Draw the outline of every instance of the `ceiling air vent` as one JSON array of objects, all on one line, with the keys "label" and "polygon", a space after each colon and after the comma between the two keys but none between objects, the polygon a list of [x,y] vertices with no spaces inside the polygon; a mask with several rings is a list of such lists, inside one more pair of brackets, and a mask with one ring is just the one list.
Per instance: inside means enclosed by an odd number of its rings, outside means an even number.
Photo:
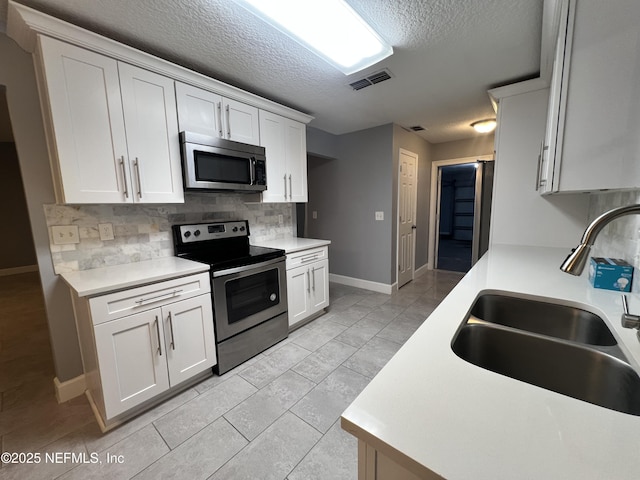
[{"label": "ceiling air vent", "polygon": [[355,90],[360,90],[366,87],[388,80],[393,77],[389,69],[385,69],[380,71],[367,76],[367,77],[360,79],[354,81],[348,84]]},{"label": "ceiling air vent", "polygon": [[416,126],[410,126],[409,129],[415,132],[422,131],[426,130],[425,129],[425,128],[419,125],[414,125]]}]

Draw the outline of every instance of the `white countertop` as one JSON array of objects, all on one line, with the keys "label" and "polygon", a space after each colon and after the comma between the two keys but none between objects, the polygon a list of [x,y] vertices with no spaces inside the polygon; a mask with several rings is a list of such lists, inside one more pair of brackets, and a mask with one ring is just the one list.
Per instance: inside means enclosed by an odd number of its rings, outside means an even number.
[{"label": "white countertop", "polygon": [[81,297],[98,295],[122,289],[169,279],[207,271],[209,270],[209,265],[176,257],[164,257],[155,259],[128,264],[111,266],[88,270],[64,273],[60,275],[68,285]]},{"label": "white countertop", "polygon": [[[515,380],[468,363],[455,355],[449,345],[480,290],[499,290],[552,299],[556,302],[579,307],[597,314],[607,322],[633,367],[640,370],[640,346],[634,330],[622,328],[620,324],[622,309],[620,293],[592,288],[584,274],[576,277],[560,272],[559,266],[569,252],[565,249],[505,246],[494,246],[461,281],[343,414],[342,427],[419,475],[427,476],[431,471],[447,479],[640,479],[640,417],[614,411]],[[628,293],[631,313],[640,313],[640,295]]]},{"label": "white countertop", "polygon": [[285,237],[287,238],[251,243],[257,246],[276,248],[285,250],[287,254],[308,249],[329,245],[332,241],[327,240],[293,237]]}]

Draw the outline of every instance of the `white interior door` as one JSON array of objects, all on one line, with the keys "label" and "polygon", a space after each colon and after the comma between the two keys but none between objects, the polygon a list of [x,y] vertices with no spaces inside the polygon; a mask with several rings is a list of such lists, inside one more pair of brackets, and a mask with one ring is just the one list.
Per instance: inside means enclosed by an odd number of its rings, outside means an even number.
[{"label": "white interior door", "polygon": [[398,188],[398,244],[397,249],[398,279],[397,284],[399,288],[413,279],[415,262],[416,205],[417,189],[417,171],[418,155],[400,148],[399,161]]}]

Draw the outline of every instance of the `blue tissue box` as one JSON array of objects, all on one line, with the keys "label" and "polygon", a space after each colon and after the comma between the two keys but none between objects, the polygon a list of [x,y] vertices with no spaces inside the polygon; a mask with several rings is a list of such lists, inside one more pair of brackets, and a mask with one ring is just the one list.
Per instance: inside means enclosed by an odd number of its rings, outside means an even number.
[{"label": "blue tissue box", "polygon": [[590,261],[589,274],[589,281],[595,288],[608,289],[623,292],[630,292],[633,274],[633,267],[623,260],[619,259],[592,257]]}]

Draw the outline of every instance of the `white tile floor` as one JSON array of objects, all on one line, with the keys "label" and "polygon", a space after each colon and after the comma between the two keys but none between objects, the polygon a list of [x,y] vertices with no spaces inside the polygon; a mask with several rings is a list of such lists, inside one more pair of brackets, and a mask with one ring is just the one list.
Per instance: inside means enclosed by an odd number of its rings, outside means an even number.
[{"label": "white tile floor", "polygon": [[[42,311],[23,315],[25,296],[16,303],[8,281],[0,279],[0,335],[1,392],[0,431],[3,452],[41,453],[42,463],[27,465],[2,465],[0,479],[158,479],[162,478],[197,479],[332,479],[357,479],[357,441],[339,428],[339,417],[342,412],[395,353],[460,279],[460,274],[436,271],[425,274],[391,296],[331,283],[331,306],[328,313],[290,334],[289,338],[221,377],[214,376],[106,434],[100,433],[84,396],[58,406],[51,388],[51,352],[45,348],[40,356],[19,355],[20,335],[15,333],[16,321],[31,333],[42,329],[42,321],[33,328],[26,319],[42,317]],[[73,452],[84,455],[87,462],[60,461],[56,463],[45,463],[45,452]],[[21,287],[31,282],[35,292],[29,299],[32,305],[38,296],[36,276],[24,277]],[[19,365],[13,376],[5,371]],[[101,462],[91,464],[92,454]]]}]

